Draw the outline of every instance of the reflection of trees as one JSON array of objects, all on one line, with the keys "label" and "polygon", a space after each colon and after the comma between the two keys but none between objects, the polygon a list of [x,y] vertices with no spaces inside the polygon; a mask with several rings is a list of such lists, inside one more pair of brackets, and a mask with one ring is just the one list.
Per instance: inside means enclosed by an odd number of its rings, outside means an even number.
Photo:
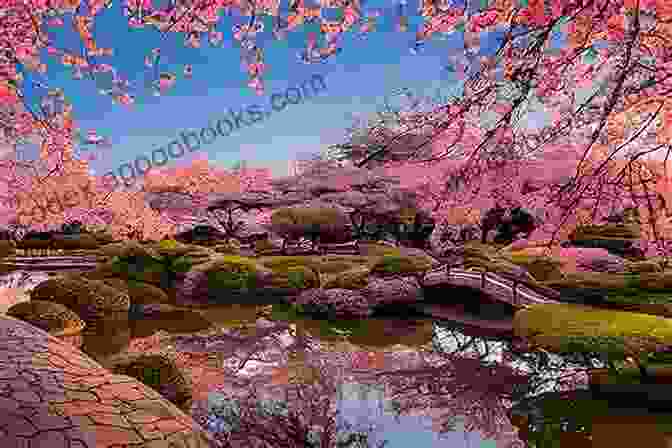
[{"label": "reflection of trees", "polygon": [[[238,396],[238,402],[247,413],[239,417],[248,437],[261,441],[261,447],[318,446],[306,441],[311,430],[325,435],[321,447],[339,446],[335,437],[339,420],[334,403],[338,401],[339,384],[344,381],[376,385],[384,388],[386,398],[398,415],[424,415],[432,417],[434,429],[440,433],[454,431],[456,422],[462,419],[465,431],[479,431],[484,437],[504,440],[512,447],[520,443],[508,417],[512,405],[526,402],[543,392],[572,390],[586,385],[585,368],[601,366],[595,354],[568,354],[561,356],[535,348],[519,347],[514,341],[494,340],[471,336],[435,324],[432,343],[412,350],[371,353],[350,351],[354,347],[322,344],[306,331],[287,323],[260,321],[254,329],[213,335],[209,341],[207,351],[218,351],[226,360],[227,375],[236,390],[248,391]],[[253,404],[269,397],[285,402],[288,414],[284,416],[266,417],[255,414]],[[240,374],[250,360],[266,364],[268,368],[257,369],[255,373]],[[566,430],[572,427],[572,421],[558,422]],[[537,421],[532,431],[542,429]],[[277,426],[288,429],[268,430]]]},{"label": "reflection of trees", "polygon": [[202,405],[195,414],[200,423],[212,430],[224,448],[252,447],[257,448],[313,448],[326,447],[351,448],[384,447],[387,441],[378,441],[373,437],[375,429],[373,425],[354,425],[342,417],[336,407],[337,390],[340,382],[335,366],[306,359],[303,369],[311,374],[300,377],[294,376],[290,382],[273,382],[273,375],[257,375],[246,382],[244,392],[237,394],[222,395],[206,409]]}]

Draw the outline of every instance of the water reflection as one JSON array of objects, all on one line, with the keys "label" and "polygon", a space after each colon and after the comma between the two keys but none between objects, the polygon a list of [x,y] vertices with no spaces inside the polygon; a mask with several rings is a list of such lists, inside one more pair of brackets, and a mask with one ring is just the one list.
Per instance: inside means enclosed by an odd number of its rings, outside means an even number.
[{"label": "water reflection", "polygon": [[[527,435],[536,434],[538,440],[580,430],[576,421],[566,418],[554,427],[549,423],[540,424],[539,407],[533,399],[560,391],[588,391],[586,369],[606,367],[604,360],[592,355],[556,354],[530,349],[506,333],[479,332],[474,325],[467,331],[458,324],[416,316],[376,318],[358,321],[312,319],[294,314],[287,306],[230,305],[205,307],[197,310],[177,309],[157,312],[139,319],[118,315],[87,321],[82,350],[103,364],[111,357],[128,351],[131,343],[161,331],[169,335],[165,342],[179,351],[216,355],[219,383],[208,384],[209,390],[233,394],[248,405],[261,396],[285,402],[298,417],[295,423],[305,429],[315,424],[324,436],[338,426],[369,434],[371,443],[391,438],[386,448],[415,444],[430,427],[433,435],[442,434],[436,446],[478,446],[483,440],[498,440],[498,447],[522,447],[516,430],[510,423],[511,408],[534,417]],[[31,272],[29,277],[16,273],[11,279],[3,278],[4,284],[33,286],[45,278],[45,273]],[[269,432],[269,420],[264,417],[255,422],[251,415],[242,418],[250,430]],[[198,411],[198,405],[193,413],[196,418],[207,418],[208,412]],[[239,446],[254,446],[240,434]],[[416,418],[418,424],[403,423]],[[263,308],[267,319],[259,318]],[[404,439],[404,431],[412,435]]]}]

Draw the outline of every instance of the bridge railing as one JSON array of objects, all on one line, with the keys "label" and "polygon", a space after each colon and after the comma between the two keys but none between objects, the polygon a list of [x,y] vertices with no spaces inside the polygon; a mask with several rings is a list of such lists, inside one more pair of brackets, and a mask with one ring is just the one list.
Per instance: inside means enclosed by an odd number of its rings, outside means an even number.
[{"label": "bridge railing", "polygon": [[[514,305],[523,305],[522,300],[520,300],[520,294],[519,289],[520,285],[525,286],[524,282],[516,278],[510,279],[512,282],[512,286],[510,286],[512,293],[512,299],[511,303]],[[485,292],[488,281],[487,277],[489,273],[492,274],[496,277],[499,277],[496,272],[492,272],[487,269],[481,273],[481,289]],[[450,279],[451,275],[451,270],[455,267],[450,263],[445,263],[444,267],[445,267],[448,279]],[[545,297],[544,297],[543,301],[544,300],[554,301]],[[538,296],[542,296],[539,293],[534,293]],[[501,278],[501,280],[508,280],[507,278]]]}]

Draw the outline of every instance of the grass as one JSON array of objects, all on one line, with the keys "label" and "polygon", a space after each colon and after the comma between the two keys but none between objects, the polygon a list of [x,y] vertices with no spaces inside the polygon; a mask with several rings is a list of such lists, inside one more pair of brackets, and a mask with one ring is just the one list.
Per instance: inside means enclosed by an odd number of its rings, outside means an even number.
[{"label": "grass", "polygon": [[672,320],[658,316],[629,312],[595,308],[581,305],[565,304],[534,304],[516,313],[514,317],[514,331],[517,336],[524,336],[531,337],[538,343],[558,349],[566,344],[568,337],[607,339],[611,338],[638,339],[652,339],[665,344],[672,344]]}]

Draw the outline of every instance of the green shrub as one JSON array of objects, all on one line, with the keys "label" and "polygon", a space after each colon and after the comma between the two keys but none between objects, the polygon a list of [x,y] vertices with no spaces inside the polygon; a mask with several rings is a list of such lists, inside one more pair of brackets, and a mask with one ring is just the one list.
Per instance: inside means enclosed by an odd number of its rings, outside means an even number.
[{"label": "green shrub", "polygon": [[384,255],[372,264],[371,271],[376,273],[391,274],[403,274],[421,272],[430,270],[432,265],[429,258],[424,257],[397,255]]},{"label": "green shrub", "polygon": [[143,281],[150,283],[159,283],[163,286],[168,287],[173,286],[178,274],[185,273],[189,271],[193,265],[192,261],[189,257],[182,255],[176,255],[136,256],[133,255],[129,256],[114,256],[111,261],[112,270],[120,276],[130,280]]},{"label": "green shrub", "polygon": [[231,290],[248,291],[255,288],[256,284],[256,277],[254,274],[247,271],[214,271],[208,273],[208,290]]}]

